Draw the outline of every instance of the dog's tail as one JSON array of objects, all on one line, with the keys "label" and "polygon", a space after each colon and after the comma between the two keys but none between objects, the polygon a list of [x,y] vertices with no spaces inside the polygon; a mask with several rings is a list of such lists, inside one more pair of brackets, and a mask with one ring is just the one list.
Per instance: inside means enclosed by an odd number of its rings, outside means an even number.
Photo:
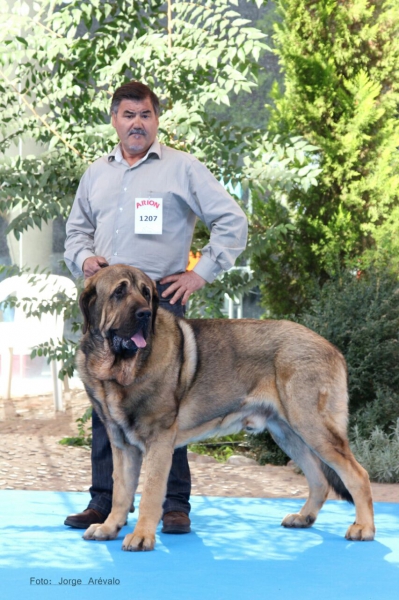
[{"label": "dog's tail", "polygon": [[353,504],[354,502],[352,496],[336,472],[326,464],[322,460],[321,463],[322,470],[329,484],[334,491],[343,499]]}]

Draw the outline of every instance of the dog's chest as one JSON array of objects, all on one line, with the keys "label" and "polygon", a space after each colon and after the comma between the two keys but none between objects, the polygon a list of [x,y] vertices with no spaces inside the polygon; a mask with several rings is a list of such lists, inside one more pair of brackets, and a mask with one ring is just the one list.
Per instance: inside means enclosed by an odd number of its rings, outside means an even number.
[{"label": "dog's chest", "polygon": [[111,419],[107,424],[109,432],[109,435],[113,444],[118,448],[123,449],[127,444],[135,446],[139,448],[143,451],[145,450],[144,444],[142,442],[138,437],[133,429],[129,428],[118,422]]},{"label": "dog's chest", "polygon": [[107,419],[107,426],[110,430],[110,436],[113,443],[118,447],[122,447],[127,443],[139,447],[143,450],[144,446],[136,430],[136,416],[134,408],[130,405],[127,409],[123,394],[111,385],[106,391],[103,403]]}]

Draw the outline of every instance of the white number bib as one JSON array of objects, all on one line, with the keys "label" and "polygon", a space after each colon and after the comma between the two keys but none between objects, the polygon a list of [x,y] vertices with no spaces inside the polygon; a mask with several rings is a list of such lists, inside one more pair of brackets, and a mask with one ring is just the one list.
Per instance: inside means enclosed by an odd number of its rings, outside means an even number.
[{"label": "white number bib", "polygon": [[135,198],[135,234],[147,234],[158,235],[162,234],[163,206],[163,198]]}]

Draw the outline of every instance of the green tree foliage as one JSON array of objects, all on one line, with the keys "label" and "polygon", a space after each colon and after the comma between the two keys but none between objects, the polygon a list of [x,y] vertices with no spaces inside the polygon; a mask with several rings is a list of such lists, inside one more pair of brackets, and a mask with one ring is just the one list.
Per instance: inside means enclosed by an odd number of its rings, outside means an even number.
[{"label": "green tree foliage", "polygon": [[[163,109],[160,125],[161,141],[178,148],[189,150],[205,161],[211,170],[226,183],[234,179],[240,149],[245,142],[245,134],[238,128],[232,130],[210,116],[209,104],[229,103],[229,92],[249,92],[256,85],[257,63],[261,51],[265,49],[264,35],[234,10],[235,0],[219,0],[197,4],[185,1],[140,0],[88,1],[75,0],[54,9],[53,0],[41,0],[31,6],[19,1],[10,9],[7,1],[1,0],[0,5],[4,23],[0,35],[0,86],[1,96],[0,147],[4,157],[1,164],[0,210],[8,210],[17,205],[22,206],[22,214],[9,225],[17,234],[33,224],[58,215],[66,216],[79,176],[88,164],[116,144],[115,133],[109,123],[109,106],[112,93],[117,86],[131,79],[145,81],[160,97]],[[12,145],[33,138],[44,150],[39,157],[22,160],[10,158]]]},{"label": "green tree foliage", "polygon": [[399,192],[399,122],[397,118],[399,95],[399,4],[391,0],[355,0],[348,2],[333,0],[276,0],[281,20],[275,26],[274,42],[284,76],[284,89],[274,88],[274,106],[269,123],[272,131],[281,136],[300,135],[321,150],[316,161],[322,170],[317,186],[307,190],[294,186],[282,203],[273,197],[264,205],[261,226],[265,231],[274,224],[293,225],[273,250],[257,255],[253,265],[265,275],[264,302],[277,314],[299,313],[307,304],[317,287],[325,282],[336,267],[357,256],[364,255],[369,262],[376,253],[391,260],[397,247]]},{"label": "green tree foliage", "polygon": [[280,18],[276,11],[275,3],[271,0],[266,0],[262,2],[252,3],[245,0],[240,0],[238,9],[242,17],[251,21],[261,31],[265,34],[270,51],[261,53],[258,63],[259,68],[258,77],[258,86],[252,89],[250,94],[235,94],[234,92],[229,94],[230,106],[222,105],[212,107],[212,114],[223,120],[228,120],[241,128],[261,129],[263,132],[267,131],[270,111],[265,109],[265,102],[270,99],[270,92],[276,81],[280,82],[281,78],[277,55],[273,51],[273,28],[276,21]]},{"label": "green tree foliage", "polygon": [[[96,0],[77,0],[57,5],[51,0],[41,0],[30,6],[21,1],[13,5],[6,0],[0,0],[3,25],[0,32],[0,177],[0,212],[9,216],[8,230],[18,236],[28,228],[59,216],[67,217],[81,175],[90,162],[111,148],[118,141],[109,121],[109,104],[114,88],[133,78],[149,83],[161,99],[160,137],[164,143],[196,154],[221,181],[234,185],[244,178],[248,189],[258,184],[259,173],[248,167],[242,172],[242,155],[256,156],[256,161],[272,160],[273,148],[265,148],[261,134],[215,116],[211,108],[220,105],[229,106],[230,98],[251,92],[257,84],[259,55],[266,50],[265,36],[237,11],[238,0],[207,0],[197,4],[183,0],[110,1]],[[212,288],[208,287],[193,305],[194,312],[209,314],[215,303],[221,304],[224,295],[221,283],[217,281]],[[290,159],[277,167],[282,187],[294,177],[306,183],[309,176],[294,174]],[[248,275],[240,279],[236,273],[223,279],[224,289],[248,289]],[[26,157],[18,155],[17,144],[33,141],[36,145],[35,155]],[[206,233],[200,226],[194,243],[199,248],[205,240]],[[274,157],[276,166],[282,150],[275,148],[280,154]],[[18,206],[18,215],[10,212]]]}]

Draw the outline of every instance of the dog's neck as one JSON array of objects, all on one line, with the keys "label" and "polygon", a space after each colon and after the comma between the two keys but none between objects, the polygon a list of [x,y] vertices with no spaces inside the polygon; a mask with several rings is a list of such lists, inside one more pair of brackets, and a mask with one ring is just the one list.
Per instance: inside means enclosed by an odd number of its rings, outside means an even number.
[{"label": "dog's neck", "polygon": [[115,381],[120,385],[125,387],[132,384],[136,376],[136,365],[138,356],[136,354],[128,358],[121,358],[114,354],[110,349],[108,341],[104,339],[101,347],[97,347],[95,352],[87,355],[86,367],[91,376],[101,381]]}]

